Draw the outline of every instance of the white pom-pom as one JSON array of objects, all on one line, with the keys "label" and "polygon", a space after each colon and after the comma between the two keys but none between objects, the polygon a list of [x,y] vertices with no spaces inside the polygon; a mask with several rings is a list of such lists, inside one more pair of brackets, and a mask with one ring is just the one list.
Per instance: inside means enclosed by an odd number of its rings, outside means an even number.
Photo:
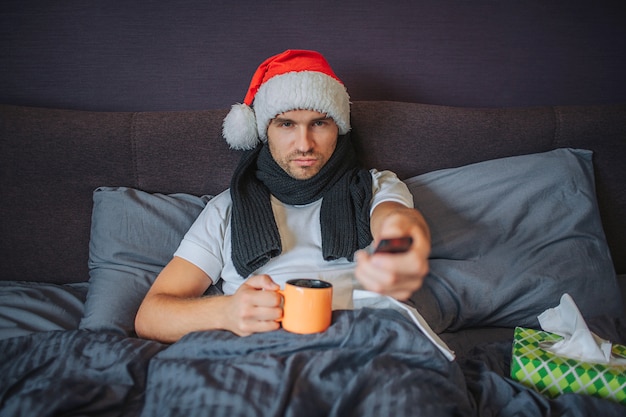
[{"label": "white pom-pom", "polygon": [[224,120],[222,134],[232,149],[246,150],[255,148],[259,141],[257,130],[255,114],[253,110],[250,106],[243,104],[234,104]]}]

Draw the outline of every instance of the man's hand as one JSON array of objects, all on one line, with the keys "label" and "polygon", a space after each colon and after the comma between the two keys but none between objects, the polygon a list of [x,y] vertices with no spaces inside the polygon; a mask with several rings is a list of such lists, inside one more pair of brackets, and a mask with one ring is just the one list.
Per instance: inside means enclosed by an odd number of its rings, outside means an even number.
[{"label": "man's hand", "polygon": [[235,294],[231,295],[202,297],[213,280],[195,265],[181,258],[174,257],[157,278],[142,303],[135,319],[135,330],[140,337],[173,343],[192,331],[227,330],[239,335],[249,335],[256,332],[270,331],[280,328],[280,323],[276,321],[282,316],[281,296],[277,291],[280,287],[266,275],[253,276],[241,285]]},{"label": "man's hand", "polygon": [[369,254],[363,250],[355,254],[356,265],[355,275],[357,279],[363,286],[367,290],[391,296],[399,300],[406,300],[422,286],[423,280],[428,272],[428,257],[431,249],[429,232],[425,221],[417,210],[408,208],[396,203],[386,202],[376,207],[372,215],[371,223],[375,246],[383,239],[409,236],[413,239],[413,243],[406,252],[395,254],[381,253]]},{"label": "man's hand", "polygon": [[246,336],[254,333],[272,331],[279,328],[280,324],[277,320],[282,317],[281,296],[277,291],[280,287],[267,275],[257,275],[251,277],[239,287],[235,294],[229,296],[228,311],[224,313],[224,317],[228,319],[227,329],[240,336]]}]

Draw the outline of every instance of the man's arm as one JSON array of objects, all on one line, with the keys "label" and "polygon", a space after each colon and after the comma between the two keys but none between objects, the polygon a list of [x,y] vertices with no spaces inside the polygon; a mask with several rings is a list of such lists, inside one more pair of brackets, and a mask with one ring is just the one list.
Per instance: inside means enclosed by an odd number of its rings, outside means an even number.
[{"label": "man's arm", "polygon": [[355,273],[357,279],[365,289],[394,297],[400,300],[406,300],[417,290],[422,286],[423,280],[428,272],[428,258],[431,246],[430,233],[426,222],[419,211],[396,202],[387,201],[381,203],[375,207],[372,213],[370,223],[375,246],[381,239],[409,236],[413,238],[413,243],[407,252],[399,254],[388,254],[380,253],[371,255],[362,250],[355,254],[357,265]]},{"label": "man's arm", "polygon": [[136,316],[135,327],[137,334],[141,337],[170,343],[176,341],[186,334],[195,331],[223,329],[243,336],[258,332],[276,330],[280,325],[276,320],[282,316],[281,297],[277,292],[279,286],[266,275],[251,276],[232,296],[216,296],[206,297],[202,296],[212,282],[209,276],[193,264],[175,256],[159,275],[144,299]]}]

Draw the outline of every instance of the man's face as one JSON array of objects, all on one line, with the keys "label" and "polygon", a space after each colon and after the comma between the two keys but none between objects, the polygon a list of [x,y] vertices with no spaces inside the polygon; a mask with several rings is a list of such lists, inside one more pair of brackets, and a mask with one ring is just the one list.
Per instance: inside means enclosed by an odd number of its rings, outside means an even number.
[{"label": "man's face", "polygon": [[270,121],[267,132],[269,149],[273,158],[284,171],[293,178],[301,180],[308,179],[316,175],[327,162],[335,150],[338,136],[338,128],[334,120],[319,112],[308,110],[294,110],[280,114]]}]

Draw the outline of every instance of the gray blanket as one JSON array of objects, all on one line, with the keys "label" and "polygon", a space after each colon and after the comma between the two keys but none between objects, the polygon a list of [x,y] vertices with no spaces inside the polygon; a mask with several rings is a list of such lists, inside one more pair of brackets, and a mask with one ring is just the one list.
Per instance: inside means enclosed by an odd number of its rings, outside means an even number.
[{"label": "gray blanket", "polygon": [[32,334],[0,341],[0,416],[56,416],[61,415],[122,416],[375,416],[572,415],[623,416],[626,408],[609,401],[578,395],[563,396],[550,401],[504,376],[510,344],[495,344],[466,358],[451,362],[408,320],[394,310],[335,311],[332,325],[324,334],[296,335],[281,330],[242,338],[222,331],[193,333],[170,345],[112,334],[81,331],[62,331]]}]

